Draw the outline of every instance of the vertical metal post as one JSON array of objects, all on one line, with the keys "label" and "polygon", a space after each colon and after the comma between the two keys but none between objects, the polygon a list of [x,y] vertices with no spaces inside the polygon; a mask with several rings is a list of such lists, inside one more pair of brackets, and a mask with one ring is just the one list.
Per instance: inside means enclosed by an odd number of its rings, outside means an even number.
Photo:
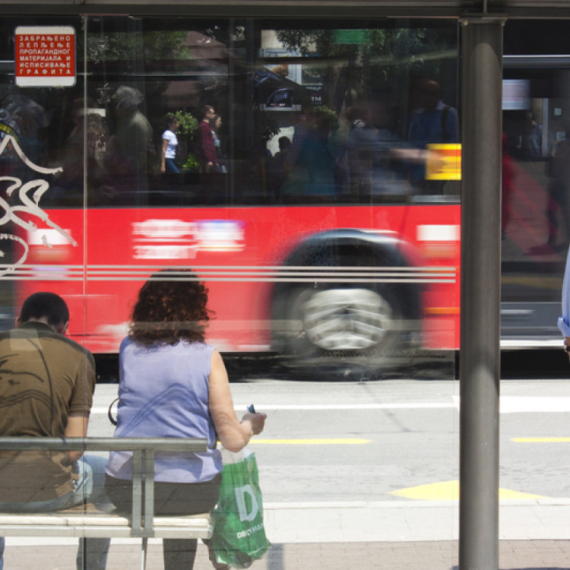
[{"label": "vertical metal post", "polygon": [[142,481],[143,473],[143,451],[139,449],[133,451],[132,471],[133,483],[132,492],[133,490],[132,505],[132,515],[131,528],[132,526],[131,536],[143,536],[144,534],[142,519],[143,485]]},{"label": "vertical metal post", "polygon": [[154,473],[155,467],[154,463],[155,459],[155,451],[152,449],[147,449],[145,455],[145,477],[144,494],[145,498],[144,519],[145,536],[154,536],[153,521],[154,523]]},{"label": "vertical metal post", "polygon": [[480,14],[462,17],[462,173],[463,185],[462,208],[462,262],[460,384],[461,403],[460,432],[460,509],[459,570],[498,570],[498,525],[500,333],[500,256],[502,116],[502,41],[505,15]]}]

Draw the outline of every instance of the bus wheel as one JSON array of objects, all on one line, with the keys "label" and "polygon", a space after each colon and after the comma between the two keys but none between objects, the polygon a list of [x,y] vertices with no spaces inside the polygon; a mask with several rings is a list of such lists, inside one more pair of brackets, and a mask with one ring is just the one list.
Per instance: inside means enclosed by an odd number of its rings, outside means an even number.
[{"label": "bus wheel", "polygon": [[298,355],[305,353],[323,353],[366,354],[394,346],[398,336],[397,325],[401,317],[397,299],[388,288],[351,288],[339,285],[334,285],[328,288],[308,289],[294,292],[290,305],[290,314],[295,324],[294,352]]}]

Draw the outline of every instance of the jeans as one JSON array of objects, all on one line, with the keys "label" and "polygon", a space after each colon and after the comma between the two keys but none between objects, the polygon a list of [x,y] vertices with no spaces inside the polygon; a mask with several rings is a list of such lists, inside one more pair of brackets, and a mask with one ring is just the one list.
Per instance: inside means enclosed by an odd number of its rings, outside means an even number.
[{"label": "jeans", "polygon": [[175,164],[174,159],[166,158],[165,159],[165,173],[172,174],[178,174],[179,170]]},{"label": "jeans", "polygon": [[[155,514],[169,516],[192,515],[211,511],[215,506],[219,497],[221,481],[221,476],[219,473],[213,480],[200,483],[179,483],[155,482],[154,492],[155,506]],[[163,557],[165,570],[192,570],[196,554],[197,544],[197,539],[163,539]],[[105,484],[108,496],[120,512],[130,513],[132,509],[132,481],[117,479],[107,475]]]},{"label": "jeans", "polygon": [[[31,513],[52,512],[66,509],[85,502],[90,502],[96,505],[109,502],[104,489],[106,458],[97,456],[86,455],[77,462],[79,477],[75,484],[75,488],[72,492],[52,500],[26,503],[12,503],[0,502],[0,512],[11,513]],[[98,570],[105,570],[110,539],[88,539],[80,538],[77,559],[77,569]],[[3,554],[5,546],[5,539],[0,536],[0,570],[3,570]]]}]

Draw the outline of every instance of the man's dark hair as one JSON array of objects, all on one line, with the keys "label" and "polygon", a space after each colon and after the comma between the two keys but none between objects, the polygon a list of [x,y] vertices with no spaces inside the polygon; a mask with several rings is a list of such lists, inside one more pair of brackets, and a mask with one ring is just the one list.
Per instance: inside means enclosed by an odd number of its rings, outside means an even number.
[{"label": "man's dark hair", "polygon": [[202,119],[205,119],[208,112],[212,111],[214,110],[213,106],[209,105],[204,105],[201,110]]},{"label": "man's dark hair", "polygon": [[49,292],[39,292],[31,295],[25,300],[22,306],[20,317],[21,322],[24,323],[32,319],[40,319],[45,317],[50,326],[55,326],[64,324],[69,321],[69,311],[66,303],[59,295]]}]

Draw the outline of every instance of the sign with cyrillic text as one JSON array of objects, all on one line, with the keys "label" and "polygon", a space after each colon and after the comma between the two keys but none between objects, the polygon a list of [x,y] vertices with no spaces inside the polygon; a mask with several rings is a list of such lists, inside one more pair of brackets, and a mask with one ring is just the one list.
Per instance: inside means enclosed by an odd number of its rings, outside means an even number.
[{"label": "sign with cyrillic text", "polygon": [[70,26],[19,26],[15,31],[15,69],[16,85],[23,87],[62,87],[75,85],[76,79],[75,40],[75,29]]}]

